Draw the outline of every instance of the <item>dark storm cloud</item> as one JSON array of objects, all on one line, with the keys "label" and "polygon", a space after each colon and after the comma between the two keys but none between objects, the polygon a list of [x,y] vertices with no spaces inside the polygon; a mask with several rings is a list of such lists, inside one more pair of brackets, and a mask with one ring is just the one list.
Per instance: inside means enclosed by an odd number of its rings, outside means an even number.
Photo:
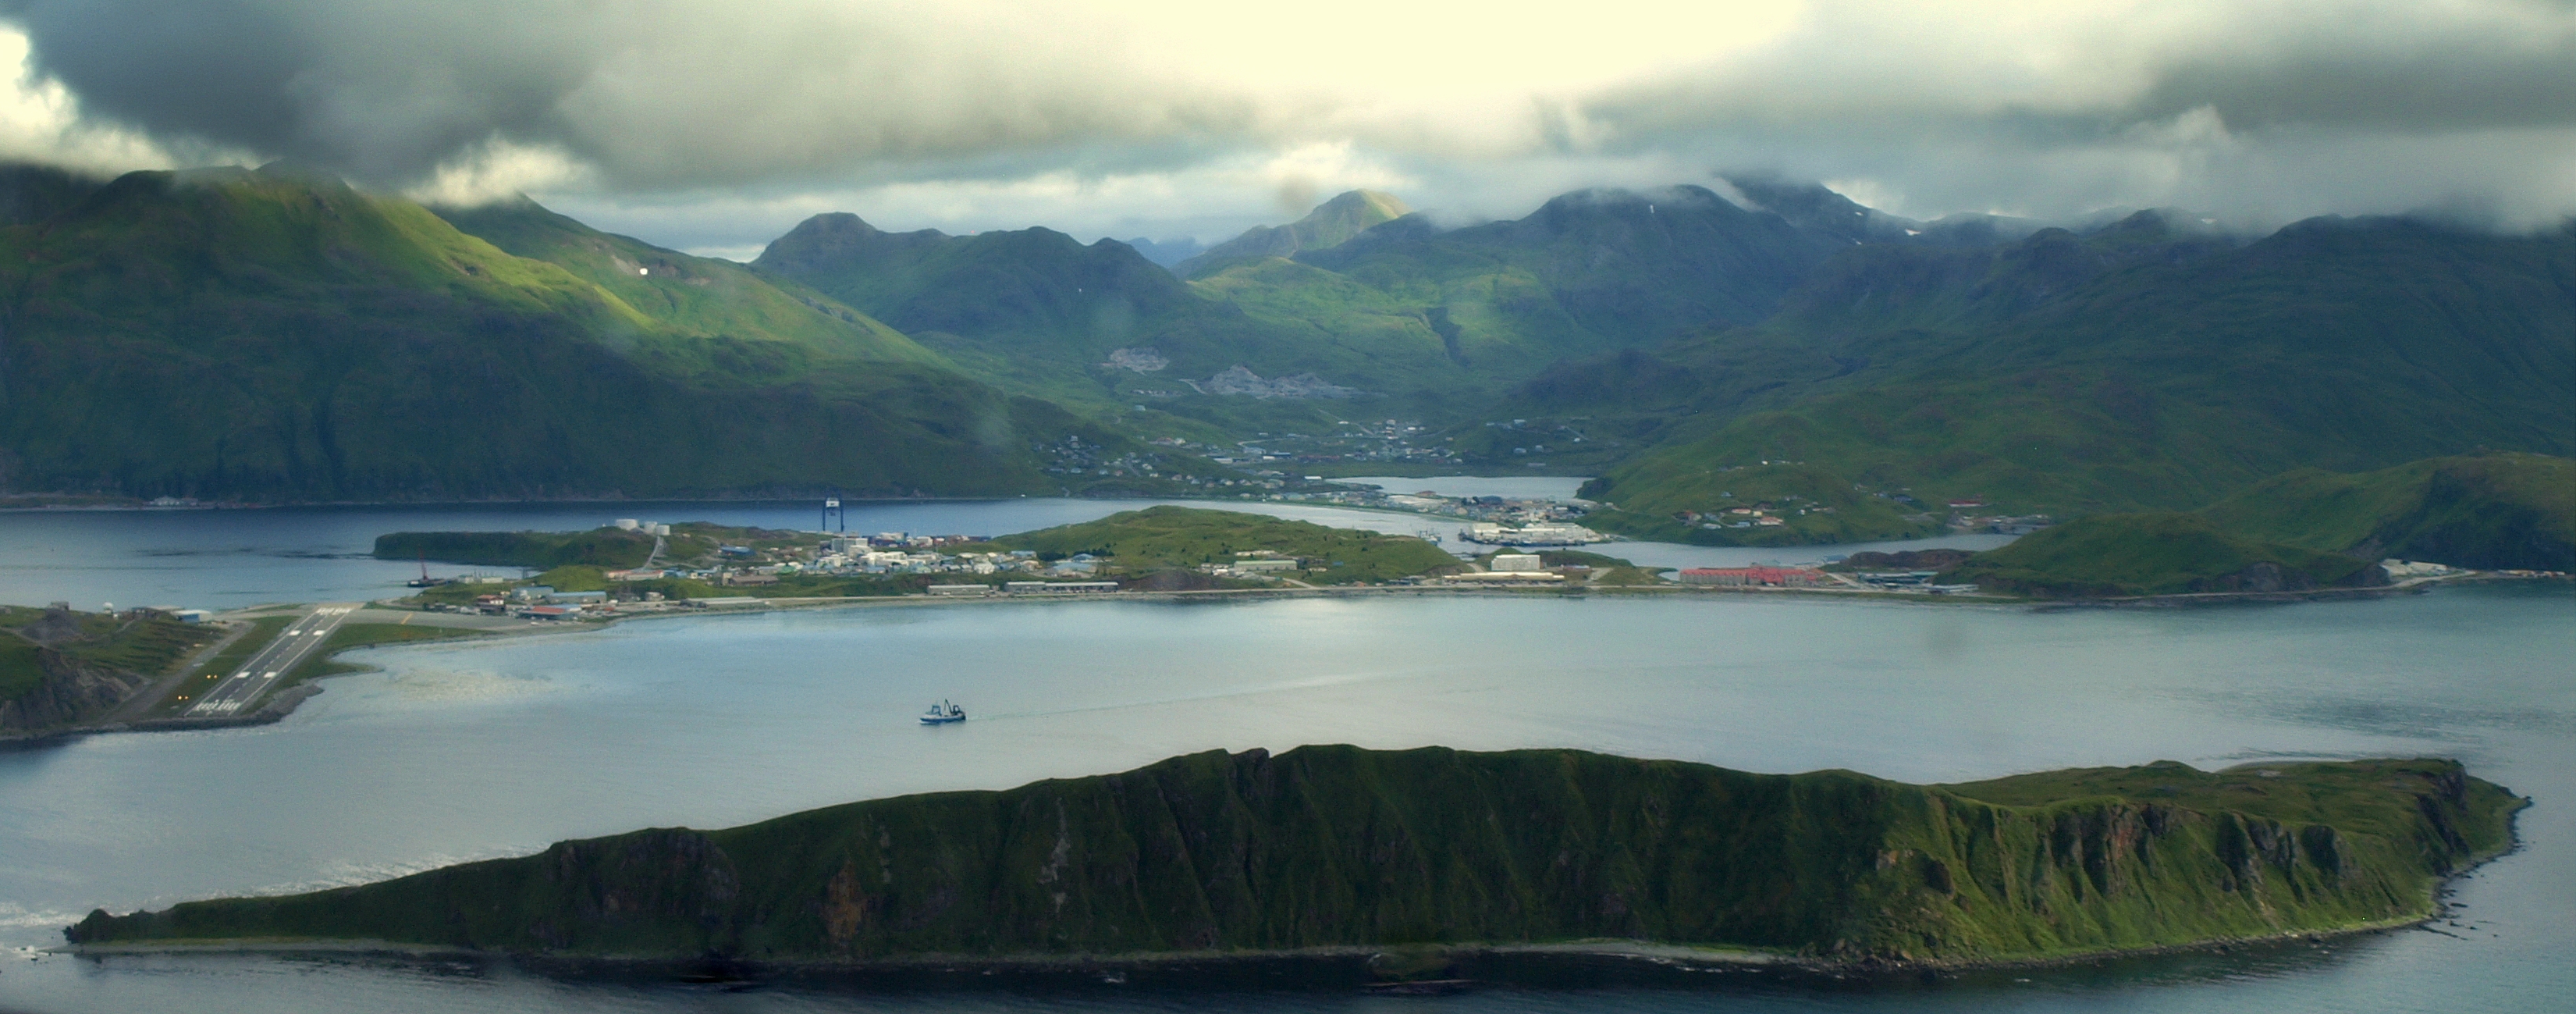
[{"label": "dark storm cloud", "polygon": [[1110,63],[1119,54],[1078,35],[1033,40],[1026,25],[941,15],[926,4],[714,3],[695,0],[350,3],[343,0],[0,0],[0,15],[21,25],[32,42],[31,69],[68,85],[86,115],[135,126],[150,133],[306,160],[379,182],[414,181],[442,163],[496,142],[561,149],[619,185],[647,188],[731,183],[840,172],[872,162],[971,159],[1021,151],[1238,131],[1253,119],[1249,105],[1211,88],[1183,88]]},{"label": "dark storm cloud", "polygon": [[2390,54],[2359,55],[2306,53],[2278,62],[2253,65],[2193,61],[2176,64],[2133,107],[2150,117],[2204,107],[2215,109],[2230,125],[2244,129],[2300,126],[2421,133],[2484,129],[2576,126],[2576,43],[2534,52],[2517,52],[2465,41],[2457,45]]},{"label": "dark storm cloud", "polygon": [[567,44],[559,25],[524,16],[525,6],[459,0],[423,9],[381,10],[358,4],[258,2],[254,0],[10,0],[0,10],[23,26],[32,43],[32,70],[60,79],[78,96],[86,114],[140,127],[152,135],[303,159],[373,179],[407,178],[470,145],[497,135],[544,136],[562,129],[552,104],[587,73],[591,54]]},{"label": "dark storm cloud", "polygon": [[[1711,168],[1757,166],[1846,184],[1909,215],[1980,209],[2055,215],[2111,205],[2185,204],[2260,218],[2476,204],[2511,222],[2551,221],[2576,209],[2576,4],[2565,0],[2454,0],[2431,4],[2320,0],[2070,0],[2060,3],[1784,1],[1743,4],[1741,32],[1695,8],[1691,31],[1656,31],[1684,13],[1669,5],[1601,0],[1579,24],[1468,5],[1428,11],[1319,0],[1290,26],[1269,10],[1211,14],[1205,4],[883,0],[0,0],[0,18],[24,28],[35,81],[60,81],[85,122],[126,129],[180,152],[214,149],[304,160],[379,184],[478,194],[554,185],[657,215],[679,194],[803,209],[816,201],[907,200],[920,222],[991,227],[972,208],[1056,205],[1122,230],[1141,220],[1270,220],[1279,193],[1415,180],[1414,204],[1510,215],[1557,187],[1695,178]],[[1264,166],[1318,148],[1337,152],[1334,173]]]}]

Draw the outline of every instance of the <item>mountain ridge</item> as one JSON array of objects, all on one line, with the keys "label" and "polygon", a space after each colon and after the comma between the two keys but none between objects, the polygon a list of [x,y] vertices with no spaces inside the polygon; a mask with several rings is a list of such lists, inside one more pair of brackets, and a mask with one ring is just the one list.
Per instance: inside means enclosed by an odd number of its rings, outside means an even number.
[{"label": "mountain ridge", "polygon": [[[1027,437],[1068,433],[1077,423],[1052,406],[1012,400],[959,374],[897,333],[799,306],[794,328],[761,329],[794,301],[769,295],[760,310],[647,302],[650,314],[610,287],[553,263],[511,255],[413,203],[298,172],[233,169],[126,174],[39,222],[0,229],[0,299],[5,299],[8,368],[0,378],[0,488],[272,500],[432,499],[691,494],[840,488],[886,495],[1046,490]],[[629,294],[654,293],[662,280],[640,276]],[[756,290],[766,284],[735,273],[727,283]],[[672,253],[695,272],[716,267]]]},{"label": "mountain ridge", "polygon": [[846,804],[718,832],[671,828],[558,844],[535,856],[464,864],[374,884],[299,895],[189,902],[159,913],[93,914],[65,932],[80,947],[225,940],[358,940],[567,957],[673,958],[831,964],[935,955],[948,962],[1015,955],[1217,954],[1330,946],[1626,939],[1758,949],[1831,963],[2024,961],[2400,924],[2429,916],[2440,880],[2509,846],[2511,815],[2523,801],[2443,760],[2267,764],[2265,792],[2239,772],[2203,773],[2179,764],[2046,773],[1954,787],[1912,786],[1841,771],[1772,776],[1558,749],[1486,753],[1309,746],[1282,753],[1206,751],[1111,775],[1045,780],[1003,792],[952,792]]},{"label": "mountain ridge", "polygon": [[[1665,405],[1631,413],[1630,431],[1658,446],[1608,468],[1591,492],[1629,507],[1630,531],[1661,530],[1647,516],[1694,509],[1717,470],[1767,459],[1806,462],[1857,483],[2065,516],[2119,510],[2200,508],[2277,472],[2304,466],[2356,471],[2486,447],[2565,455],[2576,449],[2576,230],[2496,237],[2403,220],[2312,220],[2246,244],[2168,226],[2148,212],[2086,237],[2049,229],[1993,252],[1856,247],[1786,299],[1782,314],[1759,325],[1685,339],[1622,362],[1599,360],[1589,370],[1655,377]],[[1571,367],[1523,390],[1518,410],[1533,416],[1608,411],[1609,382]]]},{"label": "mountain ridge", "polygon": [[1185,279],[1198,279],[1236,263],[1268,257],[1294,257],[1297,253],[1334,247],[1380,224],[1405,217],[1414,211],[1399,198],[1379,191],[1358,189],[1344,192],[1319,205],[1298,221],[1278,226],[1257,226],[1171,266],[1173,273]]}]

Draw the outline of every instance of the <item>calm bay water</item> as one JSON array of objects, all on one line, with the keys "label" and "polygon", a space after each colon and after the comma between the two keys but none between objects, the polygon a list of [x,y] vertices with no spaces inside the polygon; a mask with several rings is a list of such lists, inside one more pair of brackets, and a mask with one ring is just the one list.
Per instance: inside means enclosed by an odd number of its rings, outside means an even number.
[{"label": "calm bay water", "polygon": [[[2439,754],[2539,800],[2520,824],[2527,847],[2462,883],[2465,920],[2452,937],[2414,930],[2336,944],[1901,986],[1758,982],[1692,989],[1506,990],[1401,1002],[1308,991],[1213,994],[1153,989],[854,992],[780,984],[740,994],[664,982],[566,982],[499,965],[220,956],[0,960],[0,1010],[807,1011],[874,1010],[1599,1010],[2433,1011],[2555,1009],[2576,979],[2565,958],[2576,953],[2576,674],[2576,593],[2562,585],[2464,588],[2376,601],[2189,610],[2065,612],[1716,597],[1683,600],[1451,598],[1375,601],[972,603],[656,620],[560,637],[380,650],[361,657],[388,671],[339,679],[285,723],[250,730],[101,737],[0,756],[0,947],[41,948],[89,907],[160,907],[185,898],[360,882],[465,859],[528,853],[554,840],[659,825],[724,826],[853,799],[1120,770],[1180,752],[1342,741],[1376,747],[1578,747],[1774,772],[1844,767],[1911,781],[1955,781],[2051,767],[2179,759],[2207,767],[2273,757]],[[910,724],[924,699],[962,700],[977,719],[941,730]],[[237,546],[345,539],[308,521],[304,537],[208,527]],[[274,556],[307,581],[338,566],[402,566]],[[247,602],[319,597],[242,580]],[[931,514],[879,527],[975,532]],[[3,518],[0,552],[35,544]],[[515,516],[488,527],[573,527]],[[31,597],[11,570],[5,599]]]}]

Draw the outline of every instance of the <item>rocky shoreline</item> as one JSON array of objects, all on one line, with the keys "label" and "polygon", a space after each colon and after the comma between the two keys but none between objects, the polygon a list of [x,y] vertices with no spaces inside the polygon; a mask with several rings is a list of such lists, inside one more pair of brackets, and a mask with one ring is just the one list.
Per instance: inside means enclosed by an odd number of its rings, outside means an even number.
[{"label": "rocky shoreline", "polygon": [[[373,940],[259,940],[61,945],[47,951],[95,960],[144,955],[345,956],[432,962],[463,960],[504,962],[544,975],[698,981],[836,980],[881,985],[970,986],[991,984],[998,977],[1017,984],[1228,984],[1382,987],[1426,980],[1388,973],[1386,958],[1407,969],[1431,968],[1441,984],[1540,984],[1620,966],[1673,973],[1676,978],[1714,973],[1757,973],[1782,978],[1847,980],[2061,969],[2125,960],[2185,955],[2231,954],[2243,949],[2317,945],[2428,927],[2446,917],[2439,908],[2425,916],[2331,929],[2218,938],[2182,944],[2091,950],[2012,960],[1935,960],[1868,957],[1836,958],[1724,946],[1700,946],[1639,940],[1314,947],[1297,949],[1112,953],[930,954],[838,961],[551,955]],[[2509,851],[2464,867],[2442,884],[2444,892],[2452,882]]]}]

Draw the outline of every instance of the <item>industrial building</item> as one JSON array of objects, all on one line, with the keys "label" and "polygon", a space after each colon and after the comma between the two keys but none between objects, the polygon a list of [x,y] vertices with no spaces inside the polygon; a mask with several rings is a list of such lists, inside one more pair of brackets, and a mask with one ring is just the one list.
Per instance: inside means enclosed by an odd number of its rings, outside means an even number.
[{"label": "industrial building", "polygon": [[1757,565],[1737,568],[1694,568],[1681,570],[1677,578],[1681,584],[1731,587],[1818,587],[1827,583],[1828,579],[1819,569],[1800,567],[1795,568]]}]

